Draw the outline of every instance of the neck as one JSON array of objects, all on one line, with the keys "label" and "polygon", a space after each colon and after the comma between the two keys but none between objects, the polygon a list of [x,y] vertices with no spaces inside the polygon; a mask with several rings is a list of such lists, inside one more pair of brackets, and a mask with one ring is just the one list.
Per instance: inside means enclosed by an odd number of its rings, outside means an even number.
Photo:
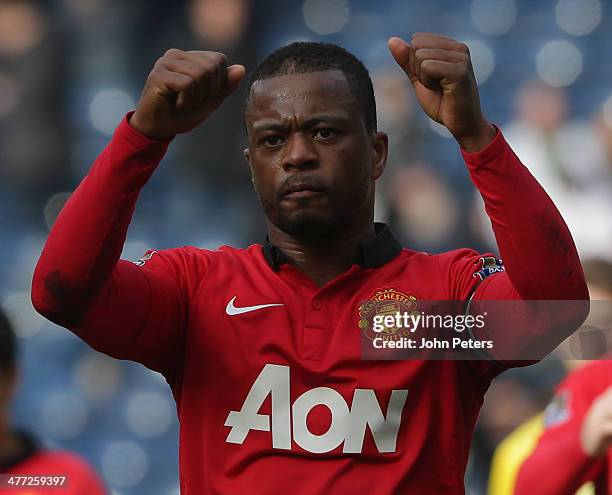
[{"label": "neck", "polygon": [[370,221],[352,229],[347,229],[340,231],[334,236],[325,238],[319,241],[307,241],[290,236],[270,223],[268,227],[270,243],[281,249],[284,254],[297,269],[312,280],[319,288],[334,278],[348,270],[353,263],[358,253],[358,248],[361,243],[372,240],[375,235],[374,223]]}]

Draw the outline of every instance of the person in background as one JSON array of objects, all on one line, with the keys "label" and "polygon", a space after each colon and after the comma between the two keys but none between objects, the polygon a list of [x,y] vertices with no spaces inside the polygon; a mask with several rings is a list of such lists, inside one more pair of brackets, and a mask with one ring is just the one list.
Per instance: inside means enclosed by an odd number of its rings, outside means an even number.
[{"label": "person in background", "polygon": [[[596,493],[610,493],[605,483],[605,472],[603,468],[608,462],[603,454],[589,458],[581,453],[592,444],[606,442],[602,427],[605,413],[612,410],[603,399],[599,400],[596,392],[612,384],[612,361],[606,360],[589,363],[577,360],[563,359],[562,363],[570,374],[557,388],[557,392],[545,411],[525,421],[500,443],[493,456],[488,487],[488,495],[523,495],[569,494],[586,495]],[[612,263],[599,259],[590,259],[582,263],[592,301],[612,301]],[[542,462],[546,461],[547,467],[563,468],[567,463],[574,462],[578,455],[583,462],[574,466],[578,471],[581,465],[584,469],[574,477],[555,476],[565,487],[563,491],[559,491],[537,481],[546,470]],[[577,450],[578,427],[582,421],[582,436],[586,442]],[[568,400],[575,388],[576,397],[581,396],[581,402]],[[593,315],[585,322],[599,327],[600,323],[590,321],[597,316]],[[582,399],[587,395],[592,399],[585,403]],[[561,346],[561,353],[568,350],[566,346]],[[584,483],[587,479],[595,481],[595,485],[591,482]],[[578,412],[578,407],[587,409]],[[571,456],[568,451],[576,451]],[[598,315],[601,311],[592,311]],[[566,441],[565,447],[560,444]],[[562,358],[569,357],[565,353]],[[593,438],[600,439],[594,442]]]},{"label": "person in background", "polygon": [[[107,493],[100,478],[84,459],[73,453],[49,450],[39,445],[29,433],[15,430],[9,424],[9,408],[18,380],[18,368],[16,360],[17,348],[16,337],[7,315],[0,309],[0,494],[35,495],[49,493],[57,495],[103,495]],[[44,488],[43,483],[52,485]]]}]

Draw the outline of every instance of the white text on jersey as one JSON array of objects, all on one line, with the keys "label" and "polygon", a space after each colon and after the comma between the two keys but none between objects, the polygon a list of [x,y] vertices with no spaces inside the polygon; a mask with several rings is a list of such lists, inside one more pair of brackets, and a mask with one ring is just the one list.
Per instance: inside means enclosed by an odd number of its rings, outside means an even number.
[{"label": "white text on jersey", "polygon": [[[230,411],[225,422],[231,429],[226,439],[228,443],[243,444],[250,430],[271,431],[273,448],[291,450],[292,429],[294,442],[308,452],[319,453],[330,452],[344,442],[343,453],[361,453],[366,429],[368,425],[379,453],[395,453],[397,437],[408,390],[392,390],[385,418],[374,391],[370,389],[355,389],[350,409],[342,395],[332,388],[318,387],[301,394],[290,408],[290,367],[281,365],[266,364],[250,389],[240,411]],[[331,423],[327,431],[320,436],[309,432],[306,420],[310,411],[317,405],[325,405],[331,411]],[[258,412],[268,395],[271,395],[272,415],[260,414]]]}]

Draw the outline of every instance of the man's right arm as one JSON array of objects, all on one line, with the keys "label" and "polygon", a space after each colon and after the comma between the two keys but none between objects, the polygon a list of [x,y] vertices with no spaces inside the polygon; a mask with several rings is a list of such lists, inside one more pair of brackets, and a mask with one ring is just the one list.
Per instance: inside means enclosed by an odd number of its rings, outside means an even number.
[{"label": "man's right arm", "polygon": [[226,68],[224,55],[211,52],[185,52],[170,49],[156,64],[149,77],[135,113],[120,124],[111,142],[97,159],[89,173],[68,201],[55,222],[34,273],[32,288],[32,301],[35,308],[53,322],[69,328],[95,348],[114,357],[136,360],[168,376],[172,374],[172,363],[181,340],[181,331],[185,324],[186,282],[181,272],[190,256],[186,250],[171,250],[160,254],[143,267],[119,259],[139,193],[161,160],[172,137],[176,134],[189,131],[201,123],[237,86],[244,73],[240,65]]},{"label": "man's right arm", "polygon": [[[48,319],[73,331],[95,348],[110,355],[138,360],[136,354],[138,350],[136,336],[145,324],[152,309],[166,314],[158,314],[157,322],[170,319],[180,311],[180,295],[177,285],[161,274],[148,276],[135,264],[119,260],[139,192],[165,153],[169,141],[153,142],[140,134],[130,126],[126,117],[118,127],[111,142],[96,160],[89,173],[69,199],[55,222],[35,270],[32,285],[32,300],[35,308]],[[163,286],[167,297],[152,304],[152,299]],[[153,329],[146,329],[150,336]]]}]

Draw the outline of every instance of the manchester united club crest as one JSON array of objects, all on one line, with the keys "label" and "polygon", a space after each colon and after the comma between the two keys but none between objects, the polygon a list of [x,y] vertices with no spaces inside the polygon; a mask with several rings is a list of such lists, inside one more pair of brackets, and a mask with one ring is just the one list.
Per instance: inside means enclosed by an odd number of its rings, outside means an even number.
[{"label": "manchester united club crest", "polygon": [[406,328],[398,328],[396,325],[386,326],[382,332],[374,332],[374,317],[390,315],[418,313],[417,308],[417,298],[415,295],[399,291],[393,288],[377,289],[373,296],[359,304],[358,311],[358,326],[365,336],[371,340],[377,337],[381,337],[386,340],[391,340],[398,339],[409,336],[410,331]]}]

